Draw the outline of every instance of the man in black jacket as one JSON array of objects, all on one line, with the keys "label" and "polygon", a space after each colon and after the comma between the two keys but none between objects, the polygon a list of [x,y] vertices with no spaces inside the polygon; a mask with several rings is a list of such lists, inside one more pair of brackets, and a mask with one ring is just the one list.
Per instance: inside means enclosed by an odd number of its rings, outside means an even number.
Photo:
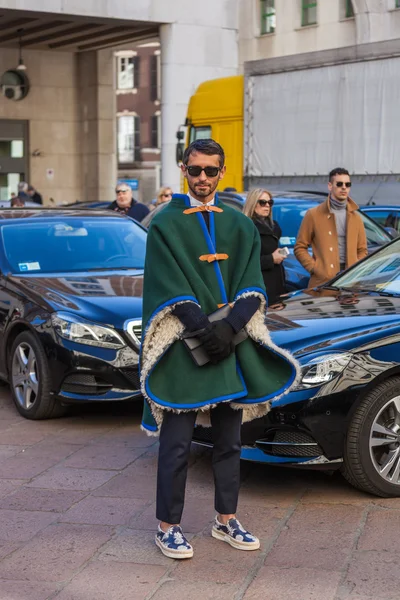
[{"label": "man in black jacket", "polygon": [[116,188],[116,201],[110,204],[108,208],[126,215],[140,222],[149,212],[149,208],[145,205],[136,201],[133,196],[131,187],[125,183],[119,183]]}]

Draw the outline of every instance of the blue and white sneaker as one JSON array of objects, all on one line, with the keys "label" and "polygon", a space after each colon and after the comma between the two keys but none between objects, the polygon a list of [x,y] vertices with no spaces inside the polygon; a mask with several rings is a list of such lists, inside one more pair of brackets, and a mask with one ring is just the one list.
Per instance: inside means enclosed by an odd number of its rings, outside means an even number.
[{"label": "blue and white sneaker", "polygon": [[185,559],[193,557],[193,548],[185,537],[180,526],[175,525],[171,527],[165,532],[158,525],[158,531],[155,538],[155,542],[165,556],[176,559]]},{"label": "blue and white sneaker", "polygon": [[256,550],[260,548],[260,543],[259,539],[252,535],[247,531],[244,528],[238,520],[238,519],[232,517],[226,525],[219,522],[216,516],[215,522],[212,528],[212,537],[228,543],[233,547],[240,550]]}]

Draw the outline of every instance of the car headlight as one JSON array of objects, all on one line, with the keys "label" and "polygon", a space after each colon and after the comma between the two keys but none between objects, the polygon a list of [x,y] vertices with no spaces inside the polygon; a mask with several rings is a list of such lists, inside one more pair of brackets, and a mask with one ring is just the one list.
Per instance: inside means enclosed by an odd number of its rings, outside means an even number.
[{"label": "car headlight", "polygon": [[296,388],[298,390],[305,389],[322,385],[332,380],[345,370],[352,357],[351,353],[344,353],[327,354],[322,355],[311,360],[301,367],[301,378],[299,383]]},{"label": "car headlight", "polygon": [[57,334],[62,338],[82,344],[105,348],[116,349],[124,347],[126,344],[119,334],[111,328],[94,324],[67,313],[53,313],[51,318],[53,326]]}]

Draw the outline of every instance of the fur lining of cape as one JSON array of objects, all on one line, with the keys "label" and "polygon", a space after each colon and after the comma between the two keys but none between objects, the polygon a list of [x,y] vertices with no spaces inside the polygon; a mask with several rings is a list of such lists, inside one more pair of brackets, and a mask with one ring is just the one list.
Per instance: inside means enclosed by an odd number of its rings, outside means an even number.
[{"label": "fur lining of cape", "polygon": [[[159,429],[163,419],[164,410],[171,410],[177,413],[194,409],[177,409],[166,407],[161,407],[148,396],[145,385],[146,380],[151,370],[161,357],[176,340],[180,339],[185,327],[178,318],[172,314],[173,308],[185,302],[178,302],[161,310],[152,320],[146,332],[143,342],[141,365],[141,390],[149,405],[154,418]],[[271,339],[265,322],[266,308],[266,300],[262,294],[254,291],[247,291],[235,299],[251,296],[259,297],[261,301],[258,309],[246,326],[246,330],[250,338],[276,352],[292,364],[296,372],[296,377],[293,383],[281,394],[273,398],[275,400],[289,393],[299,380],[300,374],[300,366],[290,353],[274,344]],[[268,413],[271,407],[270,401],[248,405],[228,400],[233,408],[243,411],[242,422],[247,422],[263,416]],[[196,409],[198,413],[196,423],[205,426],[210,426],[209,411],[217,404],[210,404],[200,409]],[[154,432],[142,427],[140,428],[149,436],[158,436],[160,432]]]}]

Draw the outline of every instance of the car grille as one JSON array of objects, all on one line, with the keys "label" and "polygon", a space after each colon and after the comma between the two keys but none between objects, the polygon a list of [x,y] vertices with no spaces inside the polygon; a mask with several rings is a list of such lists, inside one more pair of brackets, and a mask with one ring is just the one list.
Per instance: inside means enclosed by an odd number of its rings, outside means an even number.
[{"label": "car grille", "polygon": [[112,385],[106,382],[100,378],[93,375],[76,373],[68,376],[64,379],[61,388],[61,392],[72,393],[86,395],[97,395],[105,393],[111,389],[112,389]]},{"label": "car grille", "polygon": [[304,432],[292,430],[279,430],[274,432],[272,439],[258,440],[257,439],[256,446],[268,453],[276,456],[293,457],[314,457],[322,455],[323,451],[311,436]]},{"label": "car grille", "polygon": [[210,427],[199,426],[195,426],[193,434],[193,441],[195,441],[203,443],[207,445],[208,444],[213,444],[212,432],[212,428]]},{"label": "car grille", "polygon": [[140,378],[138,369],[134,369],[124,368],[121,371],[135,390],[140,389]]},{"label": "car grille", "polygon": [[136,320],[127,321],[124,327],[128,335],[135,345],[136,347],[140,347],[141,340],[142,336],[142,321],[139,319],[134,319]]}]

